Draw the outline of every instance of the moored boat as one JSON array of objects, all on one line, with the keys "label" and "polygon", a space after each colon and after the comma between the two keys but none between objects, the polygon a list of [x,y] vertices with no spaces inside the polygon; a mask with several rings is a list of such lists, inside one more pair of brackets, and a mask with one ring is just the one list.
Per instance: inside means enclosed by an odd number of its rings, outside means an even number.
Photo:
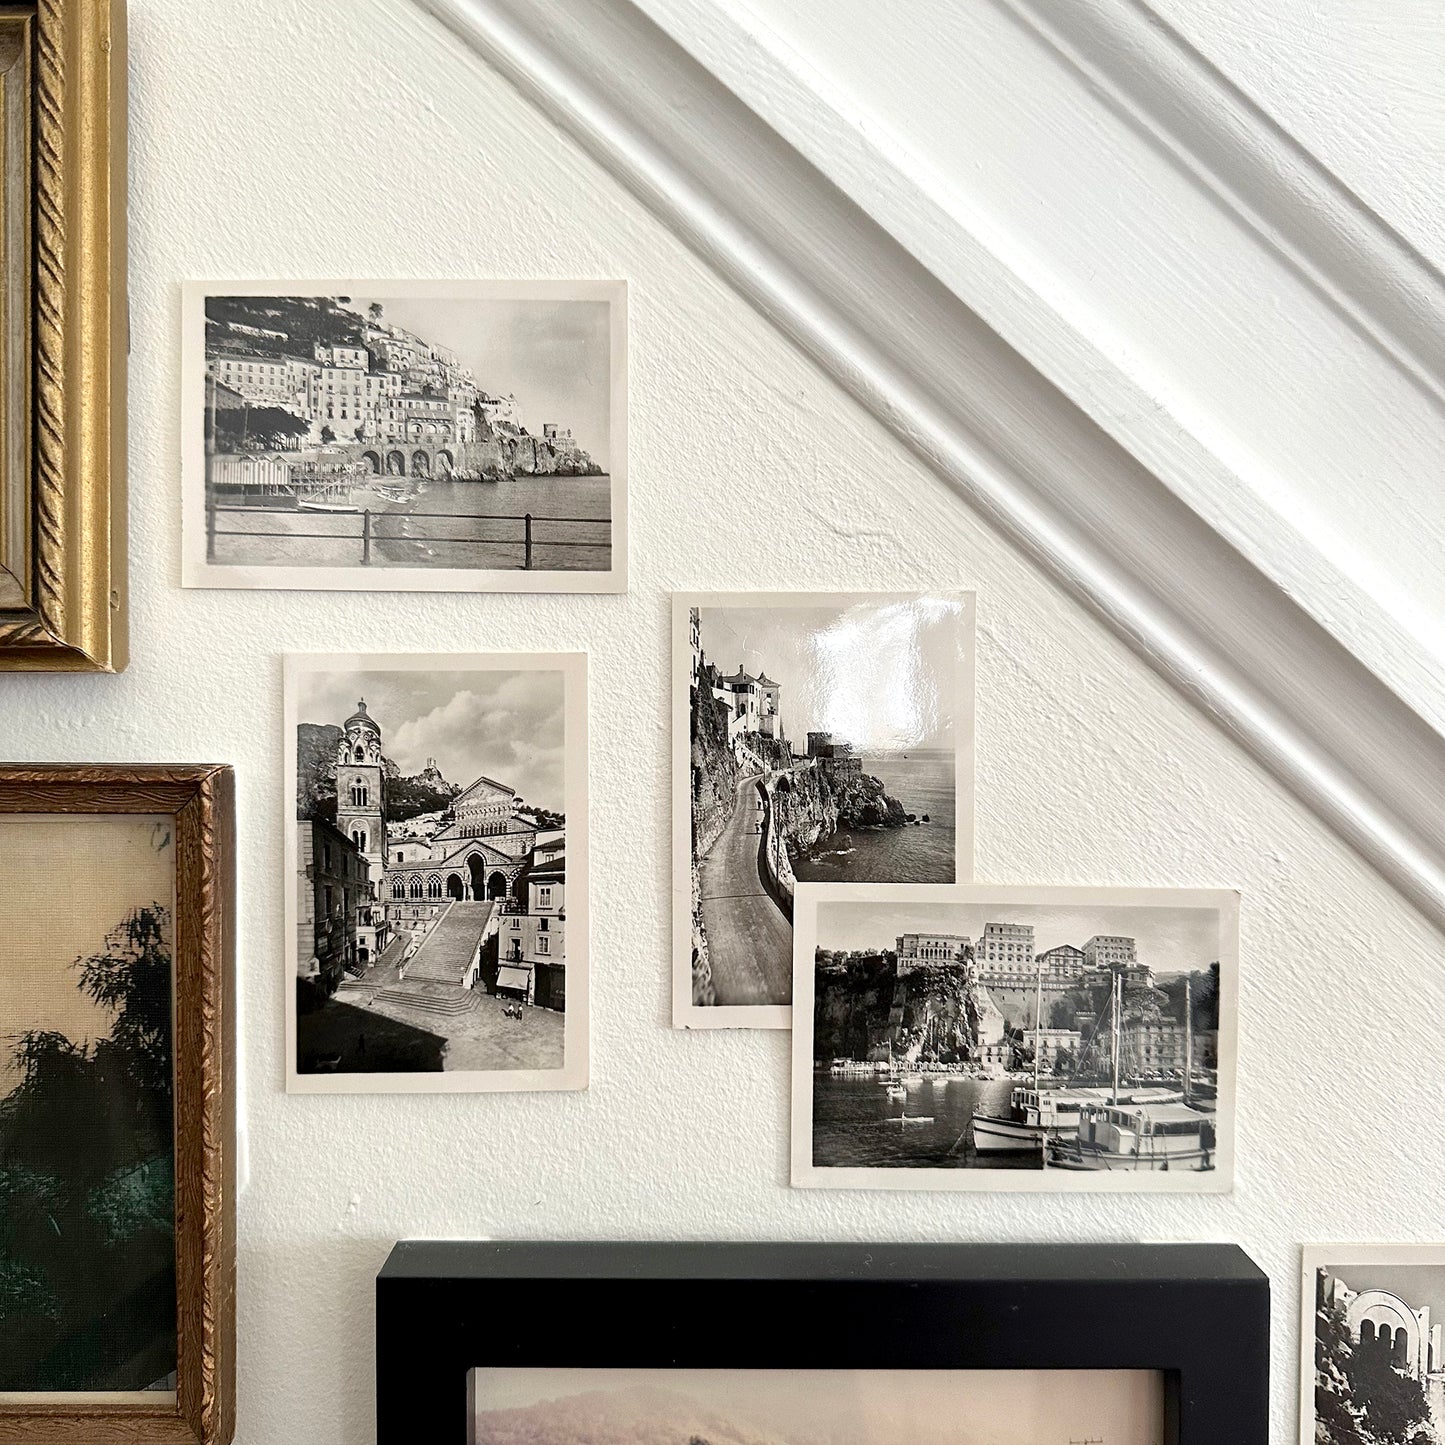
[{"label": "moored boat", "polygon": [[1046,1147],[1046,1165],[1069,1170],[1122,1171],[1212,1170],[1217,1152],[1215,1115],[1203,1113],[1183,1102],[1167,1103],[1097,1103],[1082,1110],[1075,1136],[1048,1140]]}]

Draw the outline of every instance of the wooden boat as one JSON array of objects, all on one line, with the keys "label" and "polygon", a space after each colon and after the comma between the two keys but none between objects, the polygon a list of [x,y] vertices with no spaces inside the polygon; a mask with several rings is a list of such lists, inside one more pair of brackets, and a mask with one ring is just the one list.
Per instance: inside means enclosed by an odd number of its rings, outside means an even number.
[{"label": "wooden boat", "polygon": [[349,501],[344,502],[335,500],[307,499],[298,498],[296,505],[298,510],[322,513],[358,514],[362,509]]},{"label": "wooden boat", "polygon": [[1047,1167],[1079,1171],[1125,1171],[1212,1170],[1217,1153],[1215,1117],[1182,1102],[1162,1104],[1094,1104],[1082,1111],[1075,1136],[1048,1140],[1045,1147]]}]

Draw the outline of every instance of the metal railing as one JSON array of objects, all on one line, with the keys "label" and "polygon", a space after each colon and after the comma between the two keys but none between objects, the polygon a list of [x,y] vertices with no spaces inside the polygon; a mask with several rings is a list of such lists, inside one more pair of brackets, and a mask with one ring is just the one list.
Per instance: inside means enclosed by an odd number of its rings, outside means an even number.
[{"label": "metal railing", "polygon": [[[360,547],[360,565],[373,565],[373,544],[383,541],[519,547],[524,571],[534,567],[534,549],[543,546],[573,549],[611,549],[612,541],[580,540],[545,535],[546,529],[582,526],[609,526],[611,519],[503,514],[477,514],[438,512],[318,512],[313,514],[361,524],[359,532],[294,530],[276,531],[217,526],[217,518],[225,513],[243,516],[272,515],[294,517],[307,515],[305,509],[206,502],[206,561],[215,563],[217,539],[242,538],[262,539],[275,543],[315,540],[337,542],[353,541]],[[384,529],[381,524],[393,516],[416,520],[521,524],[520,533],[514,536],[408,536]]]}]

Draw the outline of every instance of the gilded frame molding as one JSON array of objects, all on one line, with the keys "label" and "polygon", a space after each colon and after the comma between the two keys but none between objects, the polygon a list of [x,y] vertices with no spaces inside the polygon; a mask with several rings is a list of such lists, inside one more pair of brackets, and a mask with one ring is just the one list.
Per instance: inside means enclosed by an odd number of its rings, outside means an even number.
[{"label": "gilded frame molding", "polygon": [[[126,270],[126,85],[124,0],[33,0],[25,6],[4,6],[3,21],[25,31],[24,56],[5,72],[0,92],[17,88],[16,69],[26,74],[24,123],[17,128],[12,110],[0,104],[5,136],[0,238],[4,277],[0,307],[0,351],[25,378],[29,404],[17,409],[7,394],[0,412],[0,671],[121,671],[127,663],[125,434]],[[23,183],[30,199],[17,223],[7,199]]]},{"label": "gilded frame molding", "polygon": [[174,816],[177,851],[175,930],[175,1145],[176,1149],[177,1391],[166,1403],[75,1403],[71,1400],[0,1405],[0,1445],[229,1445],[234,1433],[236,1336],[235,1307],[235,943],[234,772],[224,765],[0,765],[0,813],[78,814],[165,813]]}]

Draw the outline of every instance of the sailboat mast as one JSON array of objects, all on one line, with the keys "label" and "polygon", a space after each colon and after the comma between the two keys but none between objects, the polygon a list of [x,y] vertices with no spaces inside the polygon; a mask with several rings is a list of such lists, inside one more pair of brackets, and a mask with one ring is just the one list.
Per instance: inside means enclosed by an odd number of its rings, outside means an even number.
[{"label": "sailboat mast", "polygon": [[1192,1028],[1192,977],[1186,974],[1185,999],[1186,1052],[1184,1082],[1184,1100],[1186,1104],[1190,1102],[1192,1090],[1192,1071],[1193,1051]]},{"label": "sailboat mast", "polygon": [[1115,1105],[1119,1103],[1120,1079],[1122,989],[1122,975],[1116,966],[1113,977],[1111,1004],[1111,1028],[1113,1069],[1111,1102]]},{"label": "sailboat mast", "polygon": [[1035,1040],[1034,1085],[1036,1095],[1040,1087],[1041,1065],[1041,1031],[1042,985],[1043,967],[1040,963],[1037,968],[1036,981],[1036,1015]]}]

